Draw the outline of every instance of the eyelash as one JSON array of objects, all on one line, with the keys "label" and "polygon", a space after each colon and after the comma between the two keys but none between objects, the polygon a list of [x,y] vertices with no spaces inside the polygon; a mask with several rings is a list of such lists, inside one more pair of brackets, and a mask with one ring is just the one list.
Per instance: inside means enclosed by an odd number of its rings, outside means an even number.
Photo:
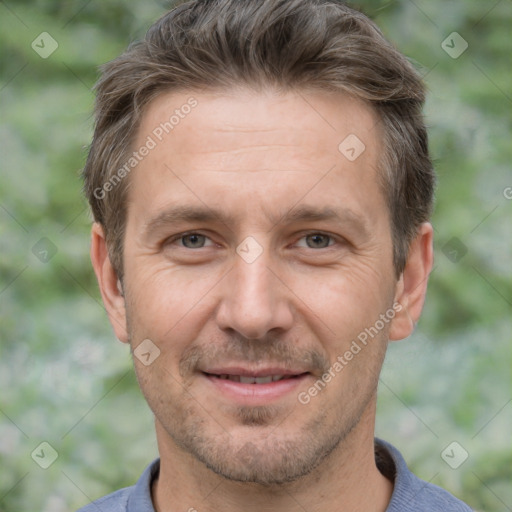
[{"label": "eyelash", "polygon": [[[192,231],[189,232],[181,233],[164,241],[164,245],[169,245],[188,236],[195,235],[203,236],[206,238],[211,240],[208,236],[200,232]],[[319,231],[311,231],[303,234],[299,239],[300,240],[303,238],[313,235],[320,235],[328,238],[336,243],[341,244],[342,239],[331,234]],[[207,247],[202,247],[195,249],[191,249],[180,245],[180,248],[195,251],[206,248]],[[331,249],[334,244],[326,247],[322,247],[318,249]],[[312,248],[304,247],[307,249],[311,249],[316,250]]]}]

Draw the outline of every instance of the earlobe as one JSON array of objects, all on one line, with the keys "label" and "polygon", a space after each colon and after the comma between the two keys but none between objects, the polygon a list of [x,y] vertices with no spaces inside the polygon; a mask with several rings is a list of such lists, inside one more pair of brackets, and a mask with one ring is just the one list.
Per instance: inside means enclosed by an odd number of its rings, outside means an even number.
[{"label": "earlobe", "polygon": [[395,316],[391,324],[389,335],[390,342],[406,338],[413,332],[421,314],[426,294],[429,275],[433,264],[433,229],[430,223],[423,223],[419,228],[416,238],[411,242],[405,268],[396,286],[395,301],[401,304],[401,309]]},{"label": "earlobe", "polygon": [[98,223],[94,223],[92,227],[91,236],[91,260],[98,282],[104,305],[117,338],[124,343],[128,342],[124,293],[116,272],[111,263],[105,238],[103,227]]}]

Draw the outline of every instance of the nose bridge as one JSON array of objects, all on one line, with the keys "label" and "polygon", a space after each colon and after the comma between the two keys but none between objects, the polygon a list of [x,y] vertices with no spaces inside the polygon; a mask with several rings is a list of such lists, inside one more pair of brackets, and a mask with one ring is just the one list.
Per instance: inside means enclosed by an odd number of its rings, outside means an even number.
[{"label": "nose bridge", "polygon": [[270,299],[270,295],[272,284],[270,283],[271,273],[269,269],[270,257],[268,246],[265,250],[253,237],[249,237],[236,248],[237,255],[234,266],[234,276],[236,280],[236,293],[246,297],[246,302],[254,299],[265,300]]},{"label": "nose bridge", "polygon": [[288,329],[291,325],[292,315],[287,304],[286,295],[286,288],[281,284],[274,271],[270,270],[271,259],[268,246],[264,247],[255,237],[250,236],[245,239],[237,246],[233,268],[225,282],[217,318],[219,326],[224,329],[230,328],[235,330],[248,339],[255,339],[264,337],[268,331],[275,328]]}]

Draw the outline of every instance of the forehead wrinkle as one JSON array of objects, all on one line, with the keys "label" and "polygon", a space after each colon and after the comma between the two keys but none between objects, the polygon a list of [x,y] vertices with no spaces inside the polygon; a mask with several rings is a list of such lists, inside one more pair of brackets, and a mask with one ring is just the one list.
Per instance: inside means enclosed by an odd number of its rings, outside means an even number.
[{"label": "forehead wrinkle", "polygon": [[[237,144],[236,147],[231,147],[223,149],[215,149],[201,150],[195,149],[192,154],[224,154],[222,153],[233,155],[243,152],[247,150],[263,151],[274,150],[278,148],[293,148],[295,151],[297,148],[297,144],[281,144],[278,143],[274,144],[263,144],[245,145]],[[190,151],[184,150],[186,151],[176,151],[175,154],[180,154],[189,155]]]},{"label": "forehead wrinkle", "polygon": [[258,168],[256,169],[237,169],[233,170],[227,169],[201,169],[196,172],[208,172],[212,173],[216,172],[223,173],[235,173],[237,174],[245,172],[253,173],[258,172],[286,172],[309,173],[313,172],[306,169],[305,170],[297,169],[278,169],[280,170],[266,168],[262,169]]},{"label": "forehead wrinkle", "polygon": [[256,132],[260,133],[266,133],[284,131],[282,127],[271,128],[245,127],[234,125],[215,125],[208,127],[208,128],[217,132],[226,133],[245,133],[252,134]]}]

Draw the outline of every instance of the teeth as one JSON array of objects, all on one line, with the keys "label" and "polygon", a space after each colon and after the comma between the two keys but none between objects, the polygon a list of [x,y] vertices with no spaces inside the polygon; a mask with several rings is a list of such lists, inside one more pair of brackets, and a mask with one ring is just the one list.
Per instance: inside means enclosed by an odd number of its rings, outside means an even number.
[{"label": "teeth", "polygon": [[290,378],[283,375],[272,375],[260,377],[256,377],[233,375],[228,375],[224,374],[222,375],[218,375],[218,378],[248,384],[265,384],[281,380],[285,378]]},{"label": "teeth", "polygon": [[264,377],[259,377],[255,378],[255,382],[258,384],[263,384],[270,383],[273,381],[273,377],[271,376],[268,376]]}]

